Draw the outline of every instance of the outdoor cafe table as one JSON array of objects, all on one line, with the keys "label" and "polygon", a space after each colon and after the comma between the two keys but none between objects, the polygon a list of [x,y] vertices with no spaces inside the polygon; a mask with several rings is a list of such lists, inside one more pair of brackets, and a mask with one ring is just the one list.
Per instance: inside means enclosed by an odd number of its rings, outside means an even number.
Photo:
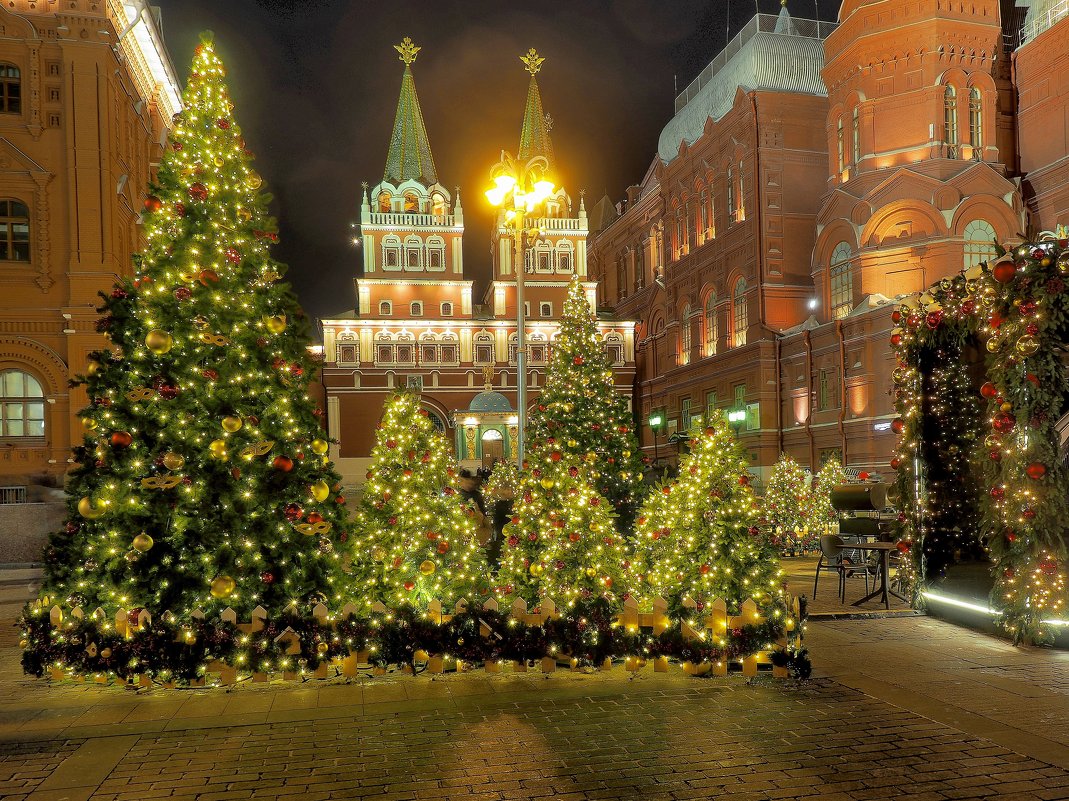
[{"label": "outdoor cafe table", "polygon": [[849,548],[864,551],[874,551],[879,553],[880,563],[880,585],[871,593],[857,601],[853,602],[852,606],[858,606],[871,600],[879,595],[886,609],[889,609],[889,596],[893,595],[901,600],[905,601],[906,599],[889,589],[888,583],[889,563],[889,556],[890,552],[897,549],[897,544],[889,542],[860,542],[856,544],[851,543]]}]

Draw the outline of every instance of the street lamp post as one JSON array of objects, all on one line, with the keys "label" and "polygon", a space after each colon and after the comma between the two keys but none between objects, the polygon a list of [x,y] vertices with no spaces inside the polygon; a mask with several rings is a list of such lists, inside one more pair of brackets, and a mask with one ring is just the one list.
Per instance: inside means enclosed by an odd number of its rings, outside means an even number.
[{"label": "street lamp post", "polygon": [[512,228],[514,240],[514,270],[516,278],[517,334],[517,465],[522,470],[524,458],[524,442],[527,412],[526,403],[526,322],[524,292],[526,238],[530,234],[525,229],[525,221],[554,191],[554,185],[547,177],[549,165],[547,159],[538,155],[521,164],[506,151],[502,151],[500,161],[492,168],[490,176],[494,184],[485,194],[492,205],[505,209],[505,222]]},{"label": "street lamp post", "polygon": [[656,413],[648,418],[648,422],[653,434],[655,454],[654,461],[655,470],[659,458],[658,455],[658,432],[663,422],[663,418],[660,413]]}]

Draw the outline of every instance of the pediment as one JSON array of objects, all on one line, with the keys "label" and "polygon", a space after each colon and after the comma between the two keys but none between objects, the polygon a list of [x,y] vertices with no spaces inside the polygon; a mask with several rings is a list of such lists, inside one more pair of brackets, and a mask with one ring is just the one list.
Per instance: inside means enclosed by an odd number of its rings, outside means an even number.
[{"label": "pediment", "polygon": [[843,219],[852,220],[854,210],[860,200],[856,196],[840,188],[835,188],[825,200],[819,212],[817,222],[821,225],[826,225],[837,219]]},{"label": "pediment", "polygon": [[948,181],[965,197],[980,195],[991,195],[997,197],[1002,197],[1014,191],[1015,187],[1009,180],[985,163],[976,162],[973,166]]},{"label": "pediment", "polygon": [[945,185],[942,181],[913,171],[902,167],[872,189],[865,198],[874,210],[904,200],[934,202],[935,194]]},{"label": "pediment", "polygon": [[50,173],[6,138],[0,137],[0,172],[7,173],[25,173],[30,176],[50,176]]}]

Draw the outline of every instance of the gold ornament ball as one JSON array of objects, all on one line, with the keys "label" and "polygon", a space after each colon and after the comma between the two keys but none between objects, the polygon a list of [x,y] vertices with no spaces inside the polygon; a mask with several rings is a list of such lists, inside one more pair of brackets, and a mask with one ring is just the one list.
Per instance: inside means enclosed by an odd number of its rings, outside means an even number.
[{"label": "gold ornament ball", "polygon": [[227,575],[221,575],[213,579],[210,586],[210,591],[212,596],[219,599],[224,598],[233,593],[236,587],[236,583],[233,578]]},{"label": "gold ornament ball", "polygon": [[1018,353],[1023,356],[1030,356],[1036,353],[1040,347],[1039,343],[1032,335],[1025,335],[1018,340],[1015,347]]},{"label": "gold ornament ball", "polygon": [[183,456],[174,452],[167,452],[162,459],[163,464],[168,470],[175,471],[180,469],[184,466],[185,460]]},{"label": "gold ornament ball", "polygon": [[621,452],[624,459],[629,458],[631,455],[631,451],[629,450],[625,450]]},{"label": "gold ornament ball", "polygon": [[215,167],[220,167],[224,166],[225,162],[221,156],[217,156],[214,160]]},{"label": "gold ornament ball", "polygon": [[271,333],[279,334],[285,331],[287,327],[287,320],[285,315],[275,315],[273,316],[266,316],[263,318],[266,326]]},{"label": "gold ornament ball", "polygon": [[577,447],[578,443],[574,439],[570,439],[567,443],[568,447],[573,448]]},{"label": "gold ornament ball", "polygon": [[81,420],[83,426],[87,431],[91,431],[95,430],[98,426],[96,420],[92,418],[86,417]]},{"label": "gold ornament ball", "polygon": [[547,490],[551,489],[555,486],[555,482],[551,479],[547,478],[543,478],[540,483],[543,488]]},{"label": "gold ornament ball", "polygon": [[104,659],[110,658],[112,654],[111,648],[105,647],[99,653],[100,657]]},{"label": "gold ornament ball", "polygon": [[991,337],[986,344],[986,348],[989,353],[994,353],[1001,349],[1002,345],[1002,341],[997,337]]},{"label": "gold ornament ball", "polygon": [[531,575],[537,577],[543,574],[544,569],[542,565],[537,562],[530,564],[529,571]]},{"label": "gold ornament ball", "polygon": [[19,643],[19,647],[22,649],[26,649],[29,645],[29,641],[25,639],[21,639]]},{"label": "gold ornament ball", "polygon": [[424,560],[419,567],[420,573],[424,576],[430,576],[436,571],[436,564],[430,560]]},{"label": "gold ornament ball", "polygon": [[585,572],[588,577],[592,578],[596,576],[597,572],[594,567],[588,567]]},{"label": "gold ornament ball", "polygon": [[326,654],[329,650],[329,644],[325,642],[321,642],[317,644],[317,652],[320,654]]},{"label": "gold ornament ball", "polygon": [[101,501],[95,501],[87,496],[79,500],[77,508],[79,513],[82,517],[91,520],[97,519],[103,516],[106,510],[105,504]]},{"label": "gold ornament ball", "polygon": [[146,334],[145,343],[146,347],[155,355],[162,355],[167,353],[172,349],[173,341],[171,334],[165,331],[158,329],[153,329]]},{"label": "gold ornament ball", "polygon": [[225,460],[227,456],[226,444],[225,440],[218,439],[211,442],[209,446],[209,450],[213,458],[221,460]]},{"label": "gold ornament ball", "polygon": [[234,433],[241,429],[243,425],[243,422],[241,418],[235,415],[228,415],[223,418],[221,422],[222,428],[229,433]]},{"label": "gold ornament ball", "polygon": [[243,221],[248,221],[252,219],[252,212],[246,208],[239,208],[237,213],[239,218]]},{"label": "gold ornament ball", "polygon": [[313,440],[310,444],[312,450],[315,454],[320,455],[326,454],[329,448],[329,443],[325,440],[317,438]]},{"label": "gold ornament ball", "polygon": [[311,485],[310,491],[314,499],[319,502],[325,501],[329,497],[330,491],[329,485],[324,480],[320,480]]},{"label": "gold ornament ball", "polygon": [[1011,412],[1013,407],[1012,404],[1008,402],[1005,402],[1000,405],[1000,411],[1007,412]]},{"label": "gold ornament ball", "polygon": [[372,558],[376,561],[382,561],[386,558],[386,554],[383,548],[377,546],[371,550],[371,554]]},{"label": "gold ornament ball", "polygon": [[259,189],[262,184],[262,178],[257,172],[250,172],[246,180],[246,185],[252,189]]},{"label": "gold ornament ball", "polygon": [[207,318],[203,315],[199,315],[194,317],[192,321],[194,326],[199,330],[206,330],[209,326],[209,322]]},{"label": "gold ornament ball", "polygon": [[86,374],[91,377],[97,374],[102,368],[102,364],[98,360],[93,359],[87,363]]},{"label": "gold ornament ball", "polygon": [[146,552],[153,547],[154,541],[152,537],[146,533],[142,532],[133,539],[132,546],[137,552],[142,553]]}]

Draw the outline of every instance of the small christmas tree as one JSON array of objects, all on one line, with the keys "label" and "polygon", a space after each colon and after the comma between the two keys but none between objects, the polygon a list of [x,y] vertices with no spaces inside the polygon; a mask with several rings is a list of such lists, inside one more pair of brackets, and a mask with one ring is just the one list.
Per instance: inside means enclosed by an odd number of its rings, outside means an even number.
[{"label": "small christmas tree", "polygon": [[744,600],[752,597],[761,608],[768,609],[779,596],[780,572],[775,546],[757,527],[758,513],[742,445],[725,425],[691,429],[691,451],[681,459],[679,479],[659,486],[642,507],[637,522],[633,567],[641,583],[636,583],[644,602],[658,595],[668,601],[670,609],[679,609],[687,597],[700,606],[721,597],[735,614]]},{"label": "small christmas tree", "polygon": [[814,538],[818,542],[821,535],[829,533],[833,523],[837,522],[838,516],[831,502],[831,493],[834,488],[847,483],[847,476],[838,459],[831,457],[825,463],[817,474],[813,483],[813,490],[811,494],[808,514],[810,530]]},{"label": "small christmas tree", "polygon": [[777,544],[792,552],[813,550],[816,539],[816,528],[811,526],[810,519],[813,509],[813,501],[809,476],[791,456],[782,454],[780,459],[772,468],[761,507],[763,517]]},{"label": "small christmas tree", "polygon": [[417,395],[399,391],[387,401],[377,431],[363,496],[354,520],[352,587],[357,604],[365,609],[378,600],[393,610],[407,604],[424,610],[431,599],[441,601],[444,608],[451,608],[458,600],[481,601],[489,589],[488,569],[483,554],[476,541],[476,525],[471,506],[463,502],[457,487],[458,473],[446,440],[420,406]]},{"label": "small christmas tree", "polygon": [[339,477],[330,467],[318,409],[306,393],[315,371],[307,351],[307,324],[268,249],[276,237],[258,175],[233,116],[222,65],[209,38],[196,51],[187,87],[144,214],[145,249],[137,260],[136,280],[121,282],[105,301],[98,329],[107,333],[116,350],[92,354],[84,384],[91,404],[79,413],[86,432],[68,486],[69,521],[46,550],[44,592],[74,606],[101,607],[110,615],[119,607],[145,607],[157,615],[168,610],[181,618],[199,607],[211,614],[229,605],[245,616],[259,604],[276,614],[293,603],[336,599],[341,563],[334,544],[346,536]]},{"label": "small christmas tree", "polygon": [[628,590],[626,555],[611,506],[593,485],[590,463],[578,460],[551,438],[528,451],[529,470],[522,476],[511,521],[504,528],[505,546],[497,581],[504,594],[520,597],[533,606],[548,596],[561,609],[580,601],[594,601],[602,597],[614,608],[621,604]]},{"label": "small christmas tree", "polygon": [[627,397],[615,389],[613,370],[580,281],[575,277],[570,285],[543,390],[527,431],[527,440],[532,443],[555,438],[558,450],[566,450],[590,466],[596,489],[610,501],[624,531],[629,531],[642,493],[642,463]]}]

